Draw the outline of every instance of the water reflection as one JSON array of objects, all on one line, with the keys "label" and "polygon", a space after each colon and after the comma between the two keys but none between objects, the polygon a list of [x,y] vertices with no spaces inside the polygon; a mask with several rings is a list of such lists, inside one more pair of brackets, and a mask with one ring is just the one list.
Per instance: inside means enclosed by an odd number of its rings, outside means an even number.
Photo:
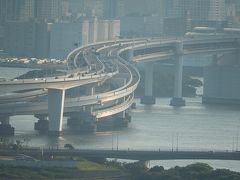
[{"label": "water reflection", "polygon": [[[132,121],[128,128],[116,131],[100,132],[93,134],[78,134],[71,132],[66,123],[66,119],[64,119],[64,133],[62,137],[57,138],[49,137],[45,135],[40,135],[33,130],[34,122],[37,122],[37,119],[31,116],[19,116],[11,117],[11,124],[16,128],[16,135],[14,138],[24,138],[28,137],[31,140],[27,143],[32,146],[47,147],[63,147],[67,143],[72,144],[75,148],[94,149],[92,148],[103,149],[118,149],[116,148],[127,150],[128,148],[131,150],[135,149],[154,150],[169,150],[173,149],[184,150],[220,150],[229,151],[238,149],[239,143],[236,142],[240,127],[240,115],[239,106],[222,106],[202,105],[200,98],[186,98],[187,107],[175,108],[169,106],[170,98],[157,99],[157,104],[153,106],[148,106],[140,105],[137,99],[137,109],[132,111]],[[233,142],[233,137],[236,140]]]}]

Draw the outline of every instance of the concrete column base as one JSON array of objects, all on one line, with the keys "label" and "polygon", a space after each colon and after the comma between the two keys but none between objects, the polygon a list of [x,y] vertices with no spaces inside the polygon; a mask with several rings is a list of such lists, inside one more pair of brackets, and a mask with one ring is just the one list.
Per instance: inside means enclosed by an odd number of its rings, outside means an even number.
[{"label": "concrete column base", "polygon": [[186,104],[185,100],[182,98],[174,98],[172,99],[171,99],[170,104],[171,106],[182,107],[180,106],[185,106]]},{"label": "concrete column base", "polygon": [[105,118],[98,121],[97,124],[97,132],[113,131],[115,127],[115,119],[112,117],[108,117],[110,118]]},{"label": "concrete column base", "polygon": [[97,125],[96,124],[94,121],[86,121],[79,119],[73,118],[69,118],[67,121],[67,123],[68,127],[72,129],[74,132],[81,133],[95,133],[97,129]]},{"label": "concrete column base", "polygon": [[140,102],[141,104],[150,105],[156,104],[156,100],[154,96],[146,96],[142,97]]},{"label": "concrete column base", "polygon": [[85,133],[95,133],[97,131],[97,127],[96,123],[92,122],[84,122],[80,127],[79,131]]},{"label": "concrete column base", "polygon": [[119,128],[128,127],[129,121],[124,118],[118,118],[116,119],[115,119],[114,123],[114,127],[117,128]]},{"label": "concrete column base", "polygon": [[0,136],[14,136],[14,129],[15,131],[14,127],[12,127],[9,123],[9,117],[7,116],[1,116],[0,119],[1,122],[0,127]]},{"label": "concrete column base", "polygon": [[61,131],[48,131],[48,135],[51,136],[57,137],[62,135],[64,133]]},{"label": "concrete column base", "polygon": [[45,120],[37,120],[39,121],[34,124],[34,129],[40,132],[41,133],[47,133],[48,131],[48,127],[49,121],[44,119]]},{"label": "concrete column base", "polygon": [[131,109],[136,109],[137,107],[136,102],[133,102],[131,106]]},{"label": "concrete column base", "polygon": [[114,122],[114,127],[117,128],[128,127],[128,125],[131,121],[131,117],[127,112],[125,118],[119,117],[116,118]]},{"label": "concrete column base", "polygon": [[15,131],[14,127],[13,127],[9,124],[1,124],[0,127],[0,136],[14,136],[14,129]]}]

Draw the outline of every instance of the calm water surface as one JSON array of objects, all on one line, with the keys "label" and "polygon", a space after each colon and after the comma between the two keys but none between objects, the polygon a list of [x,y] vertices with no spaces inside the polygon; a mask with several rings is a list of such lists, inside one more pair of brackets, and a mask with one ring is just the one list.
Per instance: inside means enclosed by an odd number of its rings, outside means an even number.
[{"label": "calm water surface", "polygon": [[14,78],[19,76],[33,69],[25,68],[14,68],[0,67],[0,77],[3,77],[7,79],[14,79]]},{"label": "calm water surface", "polygon": [[[17,116],[11,118],[11,123],[16,129],[16,135],[14,138],[19,139],[28,138],[31,140],[27,143],[32,146],[53,147],[62,147],[67,143],[71,143],[75,148],[94,149],[109,149],[119,147],[119,149],[123,149],[160,150],[169,150],[173,149],[184,150],[222,150],[227,151],[238,150],[239,143],[237,142],[240,124],[240,114],[239,107],[233,106],[207,106],[201,104],[200,98],[195,98],[193,99],[187,98],[187,106],[182,108],[175,108],[168,106],[170,98],[165,98],[161,99],[157,99],[157,104],[153,106],[148,106],[140,105],[137,98],[137,109],[132,111],[132,121],[128,128],[117,131],[101,132],[94,134],[77,134],[71,133],[71,129],[67,129],[65,118],[64,125],[64,136],[57,138],[49,138],[48,136],[38,135],[33,129],[34,123],[38,120],[31,116]],[[205,162],[217,168],[229,168],[233,170],[240,171],[240,161],[206,161],[200,160],[188,161],[177,160],[175,161],[152,161],[151,165],[160,164],[167,168],[177,165],[182,166],[194,162]]]}]

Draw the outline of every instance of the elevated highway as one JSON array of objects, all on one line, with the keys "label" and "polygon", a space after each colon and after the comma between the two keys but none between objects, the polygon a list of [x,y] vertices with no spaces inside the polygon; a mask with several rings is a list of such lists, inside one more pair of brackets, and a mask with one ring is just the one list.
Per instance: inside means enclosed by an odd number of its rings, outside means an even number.
[{"label": "elevated highway", "polygon": [[[182,97],[182,72],[183,56],[193,55],[214,55],[219,53],[224,54],[236,54],[236,61],[239,61],[239,39],[235,37],[222,36],[220,37],[216,36],[211,38],[197,39],[136,39],[113,41],[97,43],[78,48],[71,52],[67,58],[69,71],[64,76],[48,77],[33,79],[25,79],[0,82],[0,116],[3,117],[15,115],[30,114],[41,114],[48,117],[49,121],[49,131],[53,133],[58,133],[62,132],[62,121],[63,115],[72,112],[83,111],[95,119],[91,124],[102,118],[117,115],[124,119],[127,111],[133,102],[134,92],[139,84],[140,78],[139,72],[135,66],[135,63],[146,63],[145,70],[146,81],[145,84],[145,96],[142,101],[144,104],[153,104],[155,100],[152,93],[153,75],[153,62],[166,61],[175,64],[175,86],[174,97],[170,105],[180,106],[186,104]],[[83,94],[79,88],[85,87],[86,91]]]}]

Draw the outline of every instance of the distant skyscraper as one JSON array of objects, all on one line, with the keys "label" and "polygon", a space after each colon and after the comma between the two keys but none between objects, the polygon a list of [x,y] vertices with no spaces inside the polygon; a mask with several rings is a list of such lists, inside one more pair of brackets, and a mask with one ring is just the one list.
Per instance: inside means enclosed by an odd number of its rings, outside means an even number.
[{"label": "distant skyscraper", "polygon": [[164,1],[164,5],[166,10],[165,11],[165,17],[170,18],[178,18],[183,16],[183,10],[184,6],[183,4],[183,0],[162,0]]},{"label": "distant skyscraper", "polygon": [[209,16],[209,20],[212,21],[220,21],[218,22],[226,20],[225,7],[225,0],[211,0],[210,3]]},{"label": "distant skyscraper", "polygon": [[240,8],[239,10],[240,5],[240,1],[238,0],[226,0],[226,16],[228,24],[228,27],[237,28],[239,28],[240,26]]},{"label": "distant skyscraper", "polygon": [[96,17],[92,17],[89,21],[89,38],[88,36],[89,43],[93,43],[97,42],[98,28],[98,21]]},{"label": "distant skyscraper", "polygon": [[86,14],[88,16],[94,16],[92,15],[99,17],[103,17],[104,7],[103,0],[70,0],[70,7],[72,12],[75,13]]},{"label": "distant skyscraper", "polygon": [[2,23],[8,21],[27,21],[35,18],[39,20],[51,20],[60,19],[65,15],[68,10],[68,4],[67,0],[0,0],[0,23]]},{"label": "distant skyscraper", "polygon": [[170,18],[181,18],[185,19],[187,27],[189,27],[187,29],[192,26],[192,27],[197,26],[223,26],[224,23],[225,25],[226,19],[225,4],[225,0],[172,0],[163,0],[166,8],[165,15],[165,17]]},{"label": "distant skyscraper", "polygon": [[160,13],[159,11],[162,10],[162,4],[163,0],[124,0],[125,15],[130,16],[136,16],[138,15],[143,16],[156,15]]},{"label": "distant skyscraper", "polygon": [[34,16],[34,0],[0,0],[0,22],[1,24],[7,21],[18,21],[18,20],[22,21],[26,21],[33,18]]},{"label": "distant skyscraper", "polygon": [[[20,22],[26,22],[34,18],[34,0],[0,0],[0,47],[1,49],[4,48],[4,41],[6,29],[6,23],[10,21]],[[16,28],[19,26],[12,26],[12,28]]]},{"label": "distant skyscraper", "polygon": [[63,9],[64,9],[63,7],[64,1],[62,0],[35,0],[35,18],[41,20],[55,20],[60,19],[64,16]]},{"label": "distant skyscraper", "polygon": [[124,15],[124,0],[104,0],[104,18],[107,19],[116,19]]}]

